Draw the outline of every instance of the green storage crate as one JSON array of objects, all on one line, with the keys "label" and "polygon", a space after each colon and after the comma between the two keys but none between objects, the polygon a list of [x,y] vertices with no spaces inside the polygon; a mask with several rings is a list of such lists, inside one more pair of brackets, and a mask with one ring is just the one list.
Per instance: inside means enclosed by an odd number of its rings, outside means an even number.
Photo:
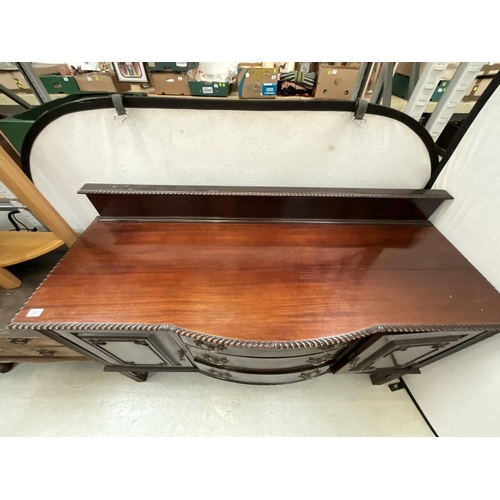
[{"label": "green storage crate", "polygon": [[49,94],[65,94],[69,95],[77,93],[80,91],[78,86],[75,80],[72,76],[66,76],[54,74],[55,75],[41,75],[40,79]]},{"label": "green storage crate", "polygon": [[230,92],[230,84],[225,82],[207,82],[189,81],[189,86],[191,95],[195,96],[218,97],[227,97]]},{"label": "green storage crate", "polygon": [[[403,99],[408,100],[409,82],[409,77],[396,72],[393,79],[392,94]],[[438,102],[445,91],[450,81],[448,80],[441,80],[435,90],[430,100],[432,102]]]},{"label": "green storage crate", "polygon": [[166,71],[179,72],[186,72],[194,68],[198,67],[199,63],[197,62],[148,62],[148,68],[150,72],[162,72]]}]

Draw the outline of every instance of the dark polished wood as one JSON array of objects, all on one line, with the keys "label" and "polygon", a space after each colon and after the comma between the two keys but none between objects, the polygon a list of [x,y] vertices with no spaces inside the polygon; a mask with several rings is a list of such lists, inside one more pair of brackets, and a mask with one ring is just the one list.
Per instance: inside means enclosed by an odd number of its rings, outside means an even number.
[{"label": "dark polished wood", "polygon": [[[500,295],[446,239],[432,226],[377,224],[327,224],[132,222],[111,222],[95,221],[16,316],[13,323],[39,324],[92,322],[96,323],[171,324],[185,329],[231,339],[273,341],[307,340],[339,335],[381,325],[459,325],[500,324]],[[31,308],[44,309],[39,317],[26,316]]]},{"label": "dark polished wood", "polygon": [[380,221],[384,220],[407,221],[411,220],[420,221],[427,220],[442,202],[453,198],[444,190],[371,189],[277,188],[253,187],[218,187],[85,184],[78,193],[86,194],[101,216],[113,217],[170,217],[187,218],[252,219],[349,220]]}]

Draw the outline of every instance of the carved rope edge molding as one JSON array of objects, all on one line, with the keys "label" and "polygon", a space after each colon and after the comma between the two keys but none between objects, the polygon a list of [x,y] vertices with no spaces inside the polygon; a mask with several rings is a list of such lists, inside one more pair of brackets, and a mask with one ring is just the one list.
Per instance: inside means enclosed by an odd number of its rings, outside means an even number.
[{"label": "carved rope edge molding", "polygon": [[453,199],[448,193],[436,192],[414,193],[399,194],[397,193],[377,193],[341,192],[334,193],[322,191],[321,190],[308,192],[296,191],[250,191],[252,192],[233,190],[235,191],[228,191],[208,190],[204,191],[190,190],[166,190],[104,189],[80,189],[77,194],[95,194],[102,195],[106,194],[127,195],[180,195],[221,196],[267,196],[290,197],[315,197],[342,198],[346,197],[353,198],[383,198],[406,199]]},{"label": "carved rope edge molding", "polygon": [[190,338],[195,340],[226,347],[232,347],[262,349],[295,349],[317,347],[319,348],[354,341],[378,333],[430,333],[444,331],[500,331],[500,324],[446,325],[381,325],[334,336],[307,340],[269,342],[231,339],[201,333],[166,324],[82,323],[12,323],[6,326],[9,330],[57,330],[94,331],[166,331]]}]

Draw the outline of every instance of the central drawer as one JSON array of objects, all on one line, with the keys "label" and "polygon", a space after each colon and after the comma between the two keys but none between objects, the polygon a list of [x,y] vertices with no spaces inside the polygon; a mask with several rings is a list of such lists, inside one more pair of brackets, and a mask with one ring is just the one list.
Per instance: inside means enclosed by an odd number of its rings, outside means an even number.
[{"label": "central drawer", "polygon": [[188,348],[192,353],[194,349],[200,350],[208,354],[213,353],[254,358],[284,358],[299,357],[309,355],[321,355],[335,353],[352,345],[353,341],[350,341],[337,344],[314,347],[302,347],[282,349],[264,348],[254,348],[227,346],[209,342],[196,340],[183,335],[179,335],[180,339]]},{"label": "central drawer", "polygon": [[239,356],[231,355],[225,352],[221,352],[207,351],[198,347],[188,346],[189,352],[193,355],[195,364],[199,363],[208,364],[215,367],[242,369],[254,371],[263,371],[284,370],[296,368],[310,368],[330,363],[337,359],[348,344],[344,346],[339,344],[339,348],[326,353],[322,352],[308,355],[288,357],[278,357],[274,358],[266,357],[258,358],[260,357]]},{"label": "central drawer", "polygon": [[264,385],[272,385],[299,382],[315,378],[329,372],[329,366],[325,366],[294,371],[282,372],[280,373],[233,371],[221,368],[213,368],[212,366],[199,363],[198,367],[202,373],[218,379],[241,383]]}]

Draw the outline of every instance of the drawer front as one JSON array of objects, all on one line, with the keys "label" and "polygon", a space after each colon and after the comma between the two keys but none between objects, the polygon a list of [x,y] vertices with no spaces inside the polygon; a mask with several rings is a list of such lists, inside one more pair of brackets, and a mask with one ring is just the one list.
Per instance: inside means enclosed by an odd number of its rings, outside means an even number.
[{"label": "drawer front", "polygon": [[330,363],[331,364],[341,353],[347,345],[328,353],[313,354],[302,356],[270,358],[266,357],[262,358],[229,355],[224,352],[211,352],[195,347],[190,346],[189,351],[193,355],[195,364],[200,363],[212,365],[213,367],[232,368],[254,371],[284,370],[302,367],[306,369]]},{"label": "drawer front", "polygon": [[52,346],[36,347],[26,346],[12,345],[7,349],[0,348],[0,357],[12,356],[13,357],[17,356],[22,357],[43,357],[47,358],[72,357],[70,358],[80,357],[84,360],[84,356],[68,347],[62,346],[59,344],[56,346]]},{"label": "drawer front", "polygon": [[265,385],[270,385],[291,383],[305,381],[315,378],[329,371],[329,366],[325,366],[311,369],[306,369],[292,372],[280,373],[255,373],[229,370],[221,368],[215,368],[209,365],[198,363],[197,366],[201,372],[211,377],[232,382]]},{"label": "drawer front", "polygon": [[13,335],[5,337],[0,337],[0,348],[6,351],[13,347],[19,347],[23,346],[32,347],[61,347],[60,343],[49,338],[44,336],[30,337],[20,337]]},{"label": "drawer front", "polygon": [[215,353],[237,356],[260,358],[288,358],[309,355],[314,355],[329,354],[350,346],[352,342],[348,342],[321,347],[294,348],[290,349],[263,349],[245,348],[228,346],[224,346],[196,340],[181,335],[179,337],[192,353],[193,347],[203,351],[208,354]]}]

